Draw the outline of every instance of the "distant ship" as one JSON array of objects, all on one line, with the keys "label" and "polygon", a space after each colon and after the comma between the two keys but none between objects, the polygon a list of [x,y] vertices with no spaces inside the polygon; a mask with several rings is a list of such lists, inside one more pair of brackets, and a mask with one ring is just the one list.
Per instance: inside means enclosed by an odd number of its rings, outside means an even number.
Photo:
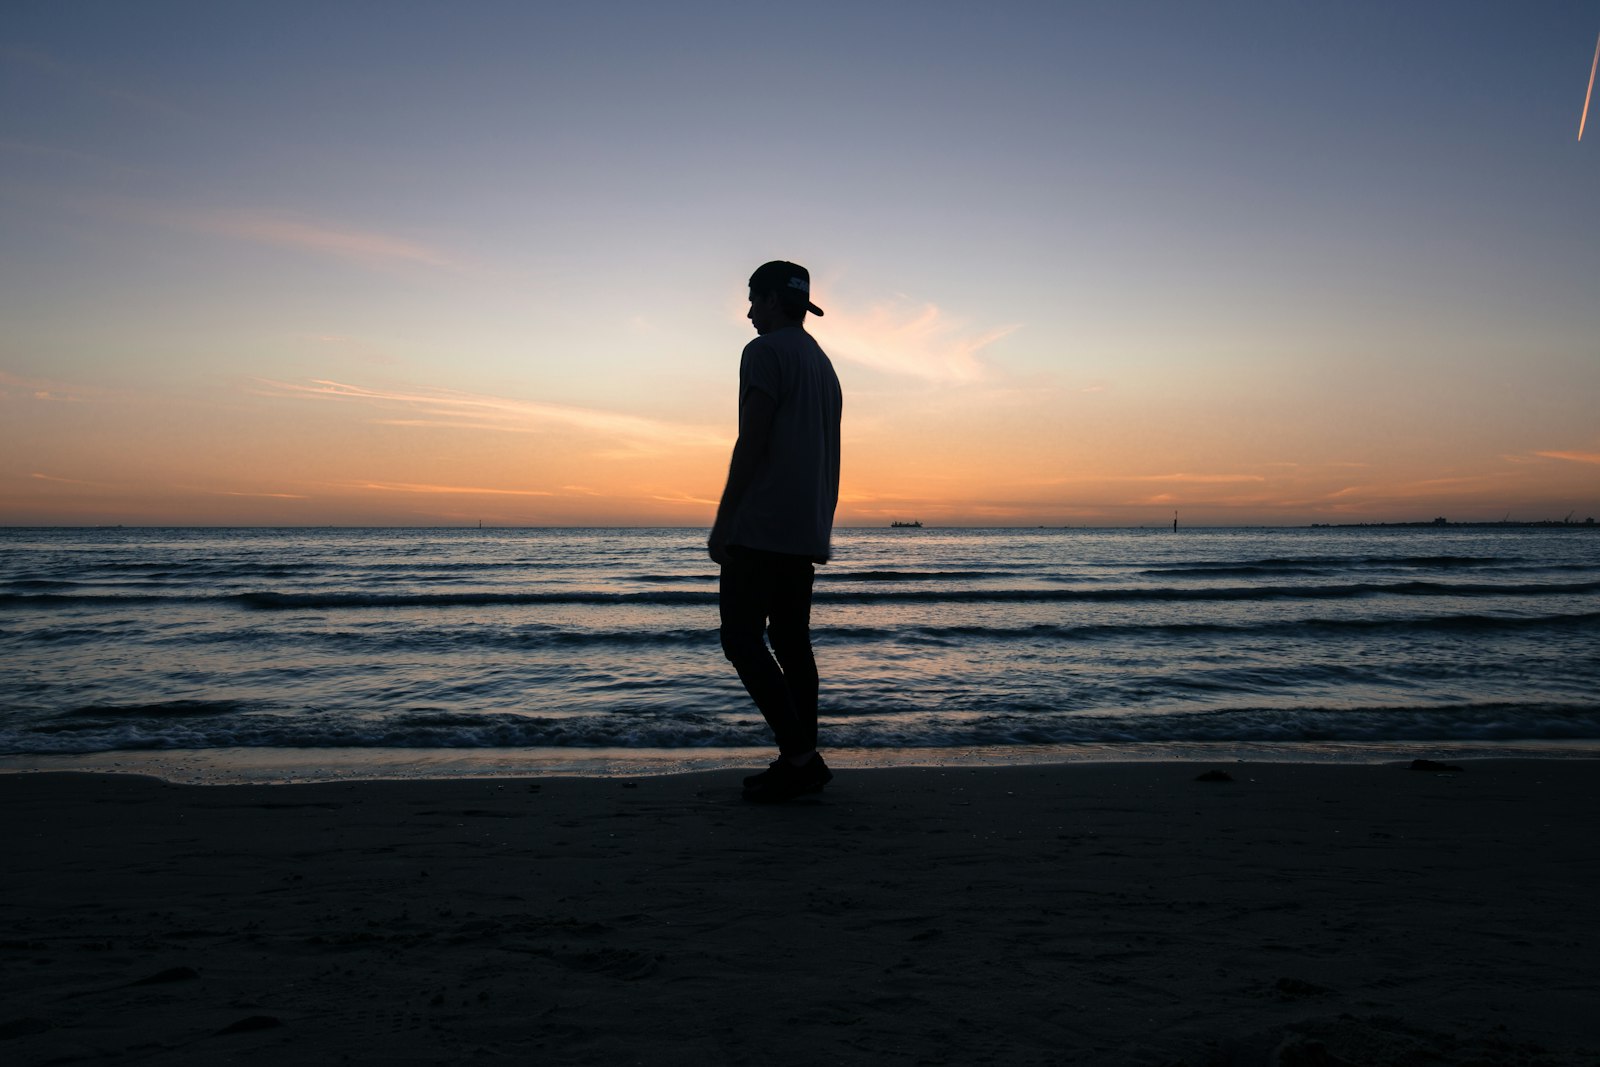
[{"label": "distant ship", "polygon": [[920,529],[924,525],[918,520],[914,520],[909,522],[897,521],[892,521],[890,525],[893,528],[915,528]]}]

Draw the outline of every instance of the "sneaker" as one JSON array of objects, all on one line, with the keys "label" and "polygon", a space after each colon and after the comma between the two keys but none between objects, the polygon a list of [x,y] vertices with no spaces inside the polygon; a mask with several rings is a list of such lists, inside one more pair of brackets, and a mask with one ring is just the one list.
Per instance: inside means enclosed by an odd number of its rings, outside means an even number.
[{"label": "sneaker", "polygon": [[807,765],[815,777],[814,785],[810,792],[821,792],[824,786],[831,782],[833,775],[821,755],[818,753],[811,758]]},{"label": "sneaker", "polygon": [[[743,780],[744,789],[754,789],[773,776],[777,772],[779,765],[786,762],[781,756],[770,764],[766,770],[747,776]],[[808,765],[812,763],[819,764],[821,768],[821,780],[815,789],[820,790],[833,776],[819,753],[814,755]]]},{"label": "sneaker", "polygon": [[780,763],[785,762],[780,755],[779,759],[773,761],[766,770],[747,776],[743,780],[743,785],[746,790],[756,788],[775,774]]},{"label": "sneaker", "polygon": [[758,780],[755,785],[746,787],[743,794],[745,799],[756,802],[782,802],[802,795],[820,792],[833,776],[820,754],[812,757],[805,765],[797,767],[782,759],[776,761],[764,774],[752,776]]}]

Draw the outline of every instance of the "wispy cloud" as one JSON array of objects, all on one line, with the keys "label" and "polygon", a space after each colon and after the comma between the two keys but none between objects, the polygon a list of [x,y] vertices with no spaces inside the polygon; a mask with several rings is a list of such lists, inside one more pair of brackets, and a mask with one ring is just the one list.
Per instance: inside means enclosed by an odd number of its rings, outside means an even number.
[{"label": "wispy cloud", "polygon": [[877,305],[860,314],[837,306],[811,326],[830,354],[882,371],[936,382],[965,383],[982,379],[988,370],[978,356],[988,346],[1018,329],[1017,324],[978,330],[965,321],[951,316],[932,303],[915,305],[903,301]]},{"label": "wispy cloud", "polygon": [[0,194],[33,206],[63,209],[144,225],[177,229],[340,260],[372,269],[421,268],[462,273],[475,267],[435,247],[407,237],[367,230],[285,211],[253,209],[199,209],[167,205],[112,195],[84,195],[45,189],[16,189],[0,184]]},{"label": "wispy cloud", "polygon": [[1374,509],[1421,508],[1472,505],[1490,494],[1499,496],[1510,492],[1515,499],[1516,472],[1502,470],[1430,479],[1415,479],[1392,483],[1370,483],[1348,484],[1283,502],[1285,506],[1323,508],[1332,513],[1349,514],[1371,513]]},{"label": "wispy cloud", "polygon": [[24,395],[34,400],[50,402],[82,402],[85,398],[81,388],[63,382],[24,377],[0,370],[0,398],[9,398],[15,389],[19,396]]},{"label": "wispy cloud", "polygon": [[60,484],[75,485],[97,488],[114,488],[115,486],[110,483],[53,476],[38,472],[34,472],[29,476],[36,480]]},{"label": "wispy cloud", "polygon": [[398,265],[418,265],[455,270],[460,266],[440,251],[417,242],[391,235],[333,225],[280,213],[245,210],[174,212],[166,216],[166,221],[185,228],[257,243],[339,258],[369,266]]},{"label": "wispy cloud", "polygon": [[235,497],[298,500],[310,500],[309,495],[279,492],[255,492],[208,489],[197,489],[187,486],[180,486],[176,488],[191,490],[213,495]]},{"label": "wispy cloud", "polygon": [[656,494],[649,498],[653,500],[671,503],[687,503],[715,507],[719,504],[718,500],[694,496],[689,494],[680,494],[664,495]]},{"label": "wispy cloud", "polygon": [[1055,487],[1071,485],[1112,485],[1132,483],[1226,484],[1251,483],[1262,483],[1268,480],[1263,475],[1236,473],[1217,473],[1213,474],[1178,472],[1165,474],[1135,475],[1100,474],[1038,480],[1029,484],[1041,487]]},{"label": "wispy cloud", "polygon": [[709,429],[617,412],[447,390],[371,388],[321,379],[302,384],[258,379],[275,395],[368,404],[382,411],[400,412],[374,421],[392,425],[438,428],[458,428],[527,433],[548,431],[552,426],[565,426],[596,435],[615,448],[656,449],[663,447],[727,447],[731,442],[725,434]]},{"label": "wispy cloud", "polygon": [[1600,453],[1576,451],[1538,451],[1533,454],[1541,457],[1585,464],[1600,465]]},{"label": "wispy cloud", "polygon": [[[1245,474],[1197,474],[1180,472],[1169,474],[1135,476],[1120,480],[1139,482],[1172,482],[1194,484],[1258,483],[1266,481],[1265,476]],[[1106,480],[1119,480],[1114,478]]]},{"label": "wispy cloud", "polygon": [[380,482],[352,482],[339,484],[340,488],[411,494],[445,494],[544,497],[555,496],[552,492],[540,490],[528,490],[408,483]]}]

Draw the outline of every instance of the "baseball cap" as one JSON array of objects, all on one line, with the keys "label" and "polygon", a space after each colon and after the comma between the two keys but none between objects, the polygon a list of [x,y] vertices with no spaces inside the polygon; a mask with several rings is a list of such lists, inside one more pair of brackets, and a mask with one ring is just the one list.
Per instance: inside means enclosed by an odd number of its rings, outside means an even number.
[{"label": "baseball cap", "polygon": [[805,301],[806,310],[815,315],[822,316],[824,311],[809,301],[809,272],[803,267],[789,261],[770,261],[759,266],[749,279],[749,285],[752,290],[777,292],[781,298],[787,296]]}]

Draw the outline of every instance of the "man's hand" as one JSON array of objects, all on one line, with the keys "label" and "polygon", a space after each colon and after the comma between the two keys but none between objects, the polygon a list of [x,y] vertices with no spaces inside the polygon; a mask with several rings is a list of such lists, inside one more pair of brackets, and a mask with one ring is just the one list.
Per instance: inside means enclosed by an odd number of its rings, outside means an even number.
[{"label": "man's hand", "polygon": [[719,510],[718,514],[708,537],[707,548],[711,559],[719,565],[725,565],[731,560],[727,550],[728,537],[726,516]]}]

